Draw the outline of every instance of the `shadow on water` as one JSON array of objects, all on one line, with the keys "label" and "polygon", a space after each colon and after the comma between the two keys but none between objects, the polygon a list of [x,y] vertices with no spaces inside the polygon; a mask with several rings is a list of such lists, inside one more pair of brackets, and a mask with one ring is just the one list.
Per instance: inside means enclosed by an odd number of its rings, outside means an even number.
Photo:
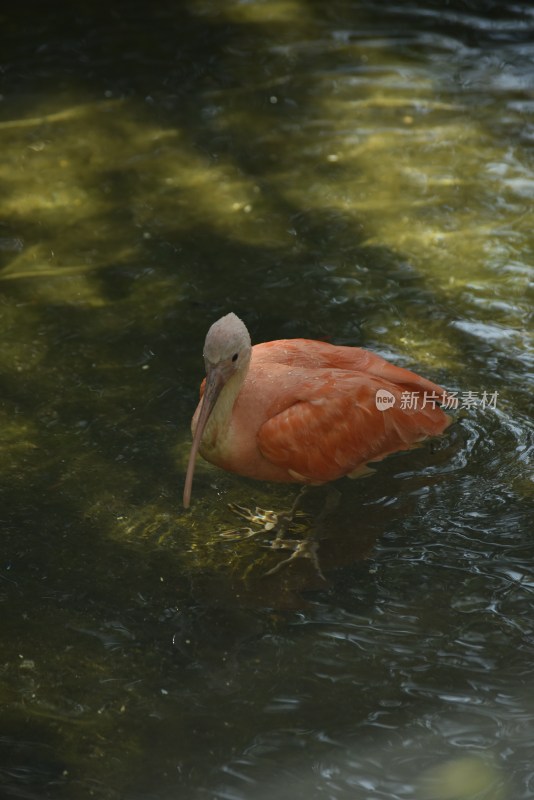
[{"label": "shadow on water", "polygon": [[[4,550],[0,571],[3,651],[0,695],[6,710],[0,746],[0,783],[9,797],[167,798],[183,788],[202,797],[332,796],[365,797],[365,779],[392,797],[441,760],[454,765],[455,748],[497,754],[478,770],[493,792],[507,763],[495,716],[505,714],[513,747],[510,772],[525,773],[519,717],[532,724],[532,712],[518,688],[532,650],[525,452],[528,444],[523,308],[511,271],[491,284],[477,263],[467,275],[453,263],[457,239],[427,240],[437,266],[381,232],[381,221],[406,212],[402,179],[395,204],[369,188],[390,140],[363,147],[361,130],[384,129],[406,139],[406,152],[421,147],[413,129],[469,128],[464,109],[424,88],[428,54],[449,50],[473,81],[482,64],[468,49],[490,56],[491,46],[528,43],[533,19],[513,6],[488,4],[480,27],[469,7],[399,4],[385,12],[367,3],[188,3],[128,4],[13,8],[5,15],[0,139],[5,155],[0,251],[3,464],[0,468]],[[244,317],[255,341],[298,335],[369,346],[453,388],[499,391],[498,413],[467,412],[442,443],[389,459],[370,480],[342,485],[342,504],[327,522],[319,553],[330,584],[325,587],[307,563],[263,577],[276,558],[252,541],[237,547],[220,542],[219,531],[234,524],[225,511],[227,501],[288,505],[292,492],[198,467],[191,514],[180,509],[181,483],[200,374],[202,341],[209,323],[230,309]],[[463,200],[470,192],[444,170],[413,213],[413,228],[437,212],[469,239]],[[409,68],[413,102],[376,90],[373,76],[391,71],[400,79]],[[517,204],[519,227],[508,231],[506,263],[520,260],[521,206],[503,185],[502,206]],[[482,148],[494,127],[497,109],[477,119]],[[389,786],[380,788],[381,757],[390,757]],[[412,34],[391,35],[397,16]],[[523,102],[526,92],[513,85],[513,101]],[[477,146],[467,138],[456,143],[459,150]],[[481,193],[476,213],[485,220]]]}]

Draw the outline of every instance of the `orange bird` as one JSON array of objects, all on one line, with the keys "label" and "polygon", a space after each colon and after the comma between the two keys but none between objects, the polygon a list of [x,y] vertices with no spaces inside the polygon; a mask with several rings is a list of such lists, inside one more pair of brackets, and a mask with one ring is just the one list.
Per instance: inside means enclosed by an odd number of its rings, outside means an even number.
[{"label": "orange bird", "polygon": [[204,347],[206,378],[201,387],[201,399],[192,420],[193,439],[187,470],[183,500],[185,508],[189,508],[196,457],[198,452],[208,461],[226,470],[259,480],[308,484],[321,484],[345,476],[354,477],[366,473],[368,462],[376,462],[395,452],[408,449],[427,437],[441,434],[451,421],[437,404],[445,402],[447,395],[441,387],[364,349],[303,339],[276,340],[252,346],[247,327],[231,312],[213,324],[207,334]]}]

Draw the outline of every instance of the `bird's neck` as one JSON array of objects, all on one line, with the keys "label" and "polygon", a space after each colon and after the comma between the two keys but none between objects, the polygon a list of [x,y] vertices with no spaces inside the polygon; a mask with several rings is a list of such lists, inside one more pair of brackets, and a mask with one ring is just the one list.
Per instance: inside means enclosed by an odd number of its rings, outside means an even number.
[{"label": "bird's neck", "polygon": [[233,409],[248,370],[248,364],[246,364],[229,379],[221,391],[207,424],[202,440],[200,448],[201,454],[215,450],[220,450],[223,444],[231,422]]}]

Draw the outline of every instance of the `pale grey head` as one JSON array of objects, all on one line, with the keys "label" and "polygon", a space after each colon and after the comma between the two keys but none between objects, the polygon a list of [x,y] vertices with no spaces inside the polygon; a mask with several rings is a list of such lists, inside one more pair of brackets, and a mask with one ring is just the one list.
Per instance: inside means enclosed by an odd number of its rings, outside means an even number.
[{"label": "pale grey head", "polygon": [[206,336],[203,353],[206,365],[215,366],[226,361],[237,369],[240,361],[245,357],[250,355],[251,341],[249,333],[244,323],[232,312],[212,324]]}]

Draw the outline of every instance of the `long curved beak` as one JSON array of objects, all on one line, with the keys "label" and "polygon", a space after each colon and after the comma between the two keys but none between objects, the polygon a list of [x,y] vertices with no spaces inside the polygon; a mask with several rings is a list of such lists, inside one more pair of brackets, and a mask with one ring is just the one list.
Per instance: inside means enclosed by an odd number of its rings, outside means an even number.
[{"label": "long curved beak", "polygon": [[216,367],[209,367],[207,371],[205,389],[194,435],[187,468],[183,497],[183,505],[187,509],[190,505],[193,479],[197,454],[206,425],[215,405],[220,393],[226,382],[226,377],[222,368]]}]

